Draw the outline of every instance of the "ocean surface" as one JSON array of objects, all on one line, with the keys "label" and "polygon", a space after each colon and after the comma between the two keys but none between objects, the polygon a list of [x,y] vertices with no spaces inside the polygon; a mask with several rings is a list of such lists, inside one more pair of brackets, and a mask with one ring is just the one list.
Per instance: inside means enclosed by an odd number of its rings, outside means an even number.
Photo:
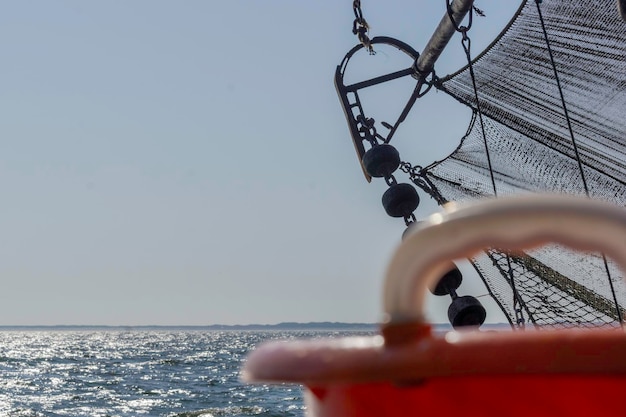
[{"label": "ocean surface", "polygon": [[0,417],[63,416],[168,416],[191,417],[246,416],[303,416],[302,388],[297,385],[249,385],[240,382],[239,373],[247,353],[262,341],[273,339],[332,337],[347,335],[368,334],[365,330],[355,331],[314,330],[292,331],[115,330],[46,330],[0,331]]}]

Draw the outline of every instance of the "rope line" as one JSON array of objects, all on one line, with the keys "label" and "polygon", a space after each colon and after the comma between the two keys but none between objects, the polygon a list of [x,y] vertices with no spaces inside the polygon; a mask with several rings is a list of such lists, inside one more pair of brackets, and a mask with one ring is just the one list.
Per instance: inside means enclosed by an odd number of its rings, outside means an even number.
[{"label": "rope line", "polygon": [[[535,0],[539,19],[546,44],[547,51],[549,56],[558,90],[567,125],[576,159],[579,169],[584,189],[586,195],[589,199],[590,194],[577,144],[575,137],[561,84],[549,39],[540,5],[543,0]],[[602,256],[612,295],[619,320],[621,326],[624,328],[623,319],[609,268],[606,256],[603,252]]]},{"label": "rope line", "polygon": [[[450,2],[446,0],[448,15],[455,28],[458,32],[462,33],[463,37],[461,42],[467,59],[470,76],[472,83],[474,98],[484,145],[493,192],[495,197],[498,197],[497,189],[493,167],[484,124],[483,115],[478,94],[478,90],[471,55],[471,40],[467,33],[472,26],[473,14],[474,8],[470,9],[469,14],[468,26],[459,26],[453,17],[451,9]],[[513,303],[517,325],[523,328],[525,321],[521,308],[519,307],[521,303],[521,298],[516,288],[510,257],[507,252],[506,256],[508,267],[508,273],[511,287],[513,294]]]}]

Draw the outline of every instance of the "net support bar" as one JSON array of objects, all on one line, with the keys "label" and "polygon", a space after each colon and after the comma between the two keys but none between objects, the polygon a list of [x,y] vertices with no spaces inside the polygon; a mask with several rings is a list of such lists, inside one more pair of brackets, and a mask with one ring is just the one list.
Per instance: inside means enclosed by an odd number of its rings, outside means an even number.
[{"label": "net support bar", "polygon": [[[451,21],[447,11],[422,52],[417,60],[416,65],[419,72],[423,74],[429,74],[432,70],[436,61],[439,57],[450,40],[456,31],[454,24]],[[451,6],[452,16],[457,24],[461,22],[469,11],[473,4],[473,0],[454,0]]]}]

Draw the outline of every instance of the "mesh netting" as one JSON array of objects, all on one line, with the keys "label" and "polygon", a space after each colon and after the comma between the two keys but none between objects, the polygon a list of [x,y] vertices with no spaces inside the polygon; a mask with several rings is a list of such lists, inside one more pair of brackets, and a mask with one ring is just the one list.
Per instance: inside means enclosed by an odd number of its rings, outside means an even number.
[{"label": "mesh netting", "polygon": [[[498,196],[528,192],[556,192],[585,195],[585,191],[572,137],[577,145],[590,196],[624,206],[626,202],[626,119],[626,23],[621,19],[614,2],[603,0],[549,0],[540,4],[571,123],[572,134],[569,130],[535,1],[525,2],[511,24],[499,39],[473,63],[488,147]],[[551,246],[530,253],[507,256],[495,250],[473,260],[475,266],[512,322],[522,313],[525,319],[541,325],[566,326],[575,324],[602,325],[617,325],[618,312],[614,297],[622,307],[626,305],[626,286],[618,269],[610,261],[606,266],[600,254],[583,255],[558,246]],[[431,191],[448,201],[461,201],[494,195],[480,124],[476,116],[457,150],[446,159],[426,167],[422,173],[432,187]],[[469,70],[465,69],[442,80],[440,88],[461,102],[475,108],[474,95]],[[616,297],[611,290],[609,278],[614,282]],[[512,285],[519,295],[514,297]]]}]

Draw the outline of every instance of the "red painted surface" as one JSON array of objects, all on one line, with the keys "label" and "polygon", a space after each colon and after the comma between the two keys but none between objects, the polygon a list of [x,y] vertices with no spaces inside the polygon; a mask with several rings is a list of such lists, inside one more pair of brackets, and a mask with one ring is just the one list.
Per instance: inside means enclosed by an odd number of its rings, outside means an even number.
[{"label": "red painted surface", "polygon": [[626,377],[612,375],[503,375],[499,376],[474,376],[435,378],[411,385],[387,383],[333,385],[310,388],[306,396],[308,415],[318,417],[340,417],[447,416],[461,417],[482,416],[512,417],[559,416],[619,416],[626,417]]}]

